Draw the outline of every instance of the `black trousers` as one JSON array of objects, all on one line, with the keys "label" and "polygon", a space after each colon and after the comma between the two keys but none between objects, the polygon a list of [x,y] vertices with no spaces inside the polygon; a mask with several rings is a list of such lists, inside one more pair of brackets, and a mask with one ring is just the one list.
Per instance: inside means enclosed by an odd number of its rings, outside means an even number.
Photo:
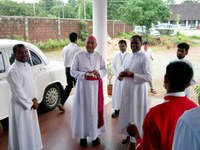
[{"label": "black trousers", "polygon": [[67,85],[65,88],[64,93],[62,95],[60,103],[63,105],[64,105],[64,104],[68,98],[72,89],[75,85],[76,83],[76,79],[70,75],[70,67],[66,67],[65,72],[66,73]]}]

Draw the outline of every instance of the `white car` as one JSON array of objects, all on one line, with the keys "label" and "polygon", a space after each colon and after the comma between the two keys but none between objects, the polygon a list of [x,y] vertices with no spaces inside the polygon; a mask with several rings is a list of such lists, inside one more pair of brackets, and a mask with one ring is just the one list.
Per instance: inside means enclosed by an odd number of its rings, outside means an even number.
[{"label": "white car", "polygon": [[146,26],[135,26],[134,31],[135,32],[139,34],[145,34],[146,32]]},{"label": "white car", "polygon": [[[135,32],[139,34],[146,34],[147,30],[146,32],[146,26],[135,26],[134,31]],[[149,32],[150,30],[150,35],[157,36],[161,35],[159,34],[161,33],[154,28],[150,28]]]},{"label": "white car", "polygon": [[162,34],[173,34],[171,35],[175,34],[174,29],[175,29],[175,25],[167,23],[161,23],[157,25],[155,25],[155,29],[157,30]]},{"label": "white car", "polygon": [[157,25],[155,25],[155,28],[160,30],[163,29],[171,29],[171,30],[175,28],[176,27],[172,24],[166,23],[161,23]]},{"label": "white car", "polygon": [[157,30],[153,28],[150,29],[150,34],[154,36],[160,36],[160,32]]},{"label": "white car", "polygon": [[13,49],[13,46],[20,43],[26,45],[24,46],[28,49],[29,57],[28,63],[32,66],[33,72],[36,80],[37,86],[38,99],[41,103],[44,109],[47,110],[51,110],[55,108],[58,104],[61,97],[61,95],[66,84],[65,69],[63,64],[59,62],[53,61],[48,61],[46,57],[41,50],[32,44],[26,42],[14,40],[4,39],[0,39],[0,120],[4,119],[4,118],[8,117],[9,97],[10,92],[10,88],[8,83],[6,79],[9,68],[14,61],[13,52],[12,47]]}]

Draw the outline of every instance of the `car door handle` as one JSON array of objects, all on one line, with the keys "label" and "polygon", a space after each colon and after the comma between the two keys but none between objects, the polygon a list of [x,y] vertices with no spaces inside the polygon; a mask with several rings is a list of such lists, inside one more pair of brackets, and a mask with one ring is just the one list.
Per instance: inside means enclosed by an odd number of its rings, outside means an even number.
[{"label": "car door handle", "polygon": [[44,67],[40,68],[41,71],[43,71],[47,69],[47,67]]},{"label": "car door handle", "polygon": [[0,81],[5,80],[6,80],[6,77],[2,77],[1,76]]}]

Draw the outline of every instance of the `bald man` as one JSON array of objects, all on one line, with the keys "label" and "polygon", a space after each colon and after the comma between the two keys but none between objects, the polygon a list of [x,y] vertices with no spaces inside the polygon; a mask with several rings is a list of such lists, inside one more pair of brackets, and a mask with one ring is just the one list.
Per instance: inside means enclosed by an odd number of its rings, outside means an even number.
[{"label": "bald man", "polygon": [[99,137],[100,133],[105,132],[104,116],[103,109],[103,90],[102,79],[106,74],[106,67],[105,62],[102,56],[98,52],[94,51],[97,45],[96,40],[94,36],[87,36],[85,43],[86,50],[80,52],[76,54],[73,60],[70,72],[73,77],[77,79],[77,82],[74,95],[72,115],[72,126],[71,124],[72,130],[72,134],[73,138],[77,137],[80,138],[80,146],[87,146],[87,138],[93,141],[91,145],[96,146],[100,144],[100,140]]}]

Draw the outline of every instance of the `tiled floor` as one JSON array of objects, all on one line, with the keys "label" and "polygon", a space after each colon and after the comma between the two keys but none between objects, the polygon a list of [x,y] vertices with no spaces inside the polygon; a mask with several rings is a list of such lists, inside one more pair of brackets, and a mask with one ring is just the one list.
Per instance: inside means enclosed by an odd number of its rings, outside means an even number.
[{"label": "tiled floor", "polygon": [[[79,145],[79,139],[72,139],[71,137],[70,116],[72,104],[72,97],[70,97],[70,99],[66,102],[65,107],[66,111],[62,114],[56,107],[56,109],[50,112],[46,113],[39,113],[39,119],[41,130],[42,137],[44,148],[44,150],[80,150],[84,149],[91,150],[124,150],[126,149],[126,145],[121,144],[121,139],[122,141],[123,136],[118,134],[117,131],[117,119],[112,119],[111,116],[112,112],[111,103],[109,97],[106,101],[105,112],[106,110],[106,124],[107,128],[106,133],[105,133],[100,136],[101,140],[101,145],[96,147],[93,147],[90,143],[88,147],[84,148]],[[7,148],[8,142],[7,137],[8,139],[8,130],[5,128],[4,134],[0,136],[0,150],[6,150]],[[154,99],[150,101],[149,106],[152,106],[162,101]],[[6,127],[5,122],[7,121],[4,121],[4,127]]]}]

